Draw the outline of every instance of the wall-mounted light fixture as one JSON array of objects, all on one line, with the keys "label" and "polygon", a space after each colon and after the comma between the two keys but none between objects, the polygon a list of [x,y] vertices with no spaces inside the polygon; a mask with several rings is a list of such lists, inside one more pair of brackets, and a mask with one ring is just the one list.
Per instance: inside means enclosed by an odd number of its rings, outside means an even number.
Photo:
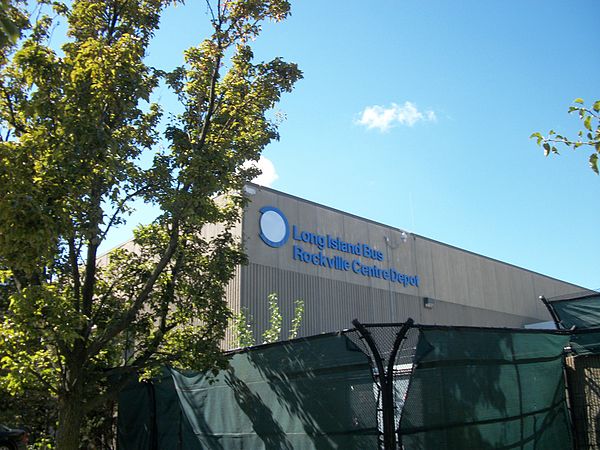
[{"label": "wall-mounted light fixture", "polygon": [[399,230],[399,239],[394,239],[394,244],[392,241],[388,236],[384,236],[383,238],[386,245],[387,246],[392,249],[396,249],[400,247],[400,245],[406,243],[408,239],[408,235],[409,236],[407,232],[403,230]]}]

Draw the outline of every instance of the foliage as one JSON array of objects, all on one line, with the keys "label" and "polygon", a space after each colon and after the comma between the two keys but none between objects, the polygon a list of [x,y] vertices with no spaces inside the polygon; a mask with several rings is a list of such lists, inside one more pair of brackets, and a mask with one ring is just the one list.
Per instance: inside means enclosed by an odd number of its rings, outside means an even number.
[{"label": "foliage", "polygon": [[10,0],[0,0],[0,49],[8,47],[12,44],[16,44],[21,34],[21,30],[27,26],[27,18],[16,4],[11,4]]},{"label": "foliage", "polygon": [[[283,317],[280,311],[277,293],[272,293],[267,296],[269,315],[269,325],[262,335],[263,344],[273,343],[283,339]],[[233,327],[236,339],[235,345],[238,347],[249,347],[256,344],[252,323],[252,317],[246,312],[242,311],[233,318]],[[293,339],[297,337],[304,317],[304,301],[300,299],[295,300],[294,314],[291,323],[289,335],[289,339]]]},{"label": "foliage", "polygon": [[24,393],[12,395],[4,389],[0,382],[0,423],[9,426],[17,428],[26,428],[31,430],[30,437],[30,443],[36,448],[41,448],[45,449],[52,448],[50,445],[56,422],[56,405],[42,392],[32,390]]},{"label": "foliage", "polygon": [[592,170],[597,174],[599,173],[598,164],[598,158],[600,154],[600,100],[594,102],[591,108],[584,106],[584,99],[578,98],[574,100],[574,106],[569,107],[569,113],[576,113],[582,121],[585,129],[578,132],[578,139],[569,138],[557,133],[553,130],[548,131],[548,136],[544,136],[538,132],[532,134],[531,137],[536,139],[538,145],[543,146],[546,157],[552,153],[556,154],[560,153],[554,144],[561,144],[576,149],[582,146],[591,147],[593,151],[589,157],[589,164]]},{"label": "foliage", "polygon": [[[233,233],[246,199],[238,192],[258,171],[247,162],[257,161],[263,148],[278,136],[276,123],[269,120],[268,112],[302,75],[297,66],[279,59],[255,64],[249,43],[259,35],[262,21],[286,19],[290,6],[286,0],[219,0],[207,3],[213,29],[212,36],[185,52],[185,65],[167,73],[146,65],[144,58],[167,2],[163,0],[75,0],[66,4],[42,0],[27,35],[16,44],[6,44],[0,59],[0,213],[0,289],[6,308],[0,311],[0,362],[5,388],[17,396],[35,388],[55,398],[58,411],[57,447],[64,450],[78,448],[83,416],[111,402],[121,387],[138,376],[149,376],[165,363],[199,370],[224,363],[219,347],[230,316],[224,297],[225,287],[245,257]],[[157,205],[162,212],[151,224],[137,228],[133,242],[100,259],[97,250],[112,228],[124,223],[137,199]],[[161,107],[151,101],[152,93],[163,79],[181,101],[184,113],[172,117],[162,137],[160,129]],[[56,18],[67,20],[68,30],[61,53],[54,50],[49,42]]]},{"label": "foliage", "polygon": [[255,345],[255,340],[253,334],[252,325],[249,320],[249,316],[245,311],[241,311],[232,318],[233,331],[235,336],[235,340],[234,347],[249,347]]},{"label": "foliage", "polygon": [[283,319],[279,308],[278,301],[278,297],[276,293],[272,293],[268,295],[269,324],[268,328],[264,331],[262,336],[263,344],[272,343],[277,341],[281,335]]},{"label": "foliage", "polygon": [[293,316],[289,337],[290,340],[295,339],[298,335],[303,320],[304,314],[304,301],[298,298],[295,302],[294,318]]}]

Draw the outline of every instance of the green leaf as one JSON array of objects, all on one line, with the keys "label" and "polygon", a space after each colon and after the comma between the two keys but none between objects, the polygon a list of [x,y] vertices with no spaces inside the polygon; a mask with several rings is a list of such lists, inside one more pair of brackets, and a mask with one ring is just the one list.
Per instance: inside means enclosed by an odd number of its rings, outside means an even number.
[{"label": "green leaf", "polygon": [[596,101],[593,105],[593,110],[597,112],[600,112],[600,101]]},{"label": "green leaf", "polygon": [[550,154],[551,150],[550,144],[546,142],[543,144],[544,152],[545,156],[548,156]]},{"label": "green leaf", "polygon": [[598,165],[598,155],[595,153],[594,153],[590,155],[589,159],[589,163],[592,170],[597,174],[599,174]]},{"label": "green leaf", "polygon": [[583,104],[584,102],[585,101],[581,98],[577,98],[573,101],[574,103]]},{"label": "green leaf", "polygon": [[587,130],[592,131],[591,120],[592,116],[587,116],[584,121],[584,125]]}]

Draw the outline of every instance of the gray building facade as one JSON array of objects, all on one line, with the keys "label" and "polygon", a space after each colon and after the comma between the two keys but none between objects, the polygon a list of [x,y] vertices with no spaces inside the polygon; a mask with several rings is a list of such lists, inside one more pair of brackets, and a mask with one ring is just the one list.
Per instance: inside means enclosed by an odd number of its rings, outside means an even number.
[{"label": "gray building facade", "polygon": [[234,311],[242,310],[252,317],[257,343],[268,324],[268,295],[274,292],[278,294],[281,311],[284,318],[284,334],[289,330],[295,299],[302,299],[306,305],[300,335],[312,335],[351,327],[351,319],[358,318],[362,323],[403,322],[411,316],[417,323],[428,324],[516,327],[552,320],[538,296],[552,297],[580,291],[584,288],[398,229],[257,185],[248,185],[244,190],[250,201],[238,228],[250,262],[240,268],[228,291],[229,302]]}]

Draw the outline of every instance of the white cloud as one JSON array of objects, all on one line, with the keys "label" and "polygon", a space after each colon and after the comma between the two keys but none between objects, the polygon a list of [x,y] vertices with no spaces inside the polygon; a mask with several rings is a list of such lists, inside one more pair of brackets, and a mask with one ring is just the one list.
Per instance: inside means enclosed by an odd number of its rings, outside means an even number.
[{"label": "white cloud", "polygon": [[252,181],[257,184],[268,187],[272,185],[279,177],[273,164],[267,157],[261,156],[255,166],[259,168],[263,172],[252,180]]},{"label": "white cloud", "polygon": [[365,126],[369,129],[378,129],[383,132],[387,131],[391,128],[398,124],[411,127],[420,122],[433,122],[437,120],[435,112],[431,110],[423,111],[419,111],[413,102],[406,101],[402,106],[393,103],[388,107],[383,107],[378,105],[368,106],[362,111],[361,116],[355,123]]}]

